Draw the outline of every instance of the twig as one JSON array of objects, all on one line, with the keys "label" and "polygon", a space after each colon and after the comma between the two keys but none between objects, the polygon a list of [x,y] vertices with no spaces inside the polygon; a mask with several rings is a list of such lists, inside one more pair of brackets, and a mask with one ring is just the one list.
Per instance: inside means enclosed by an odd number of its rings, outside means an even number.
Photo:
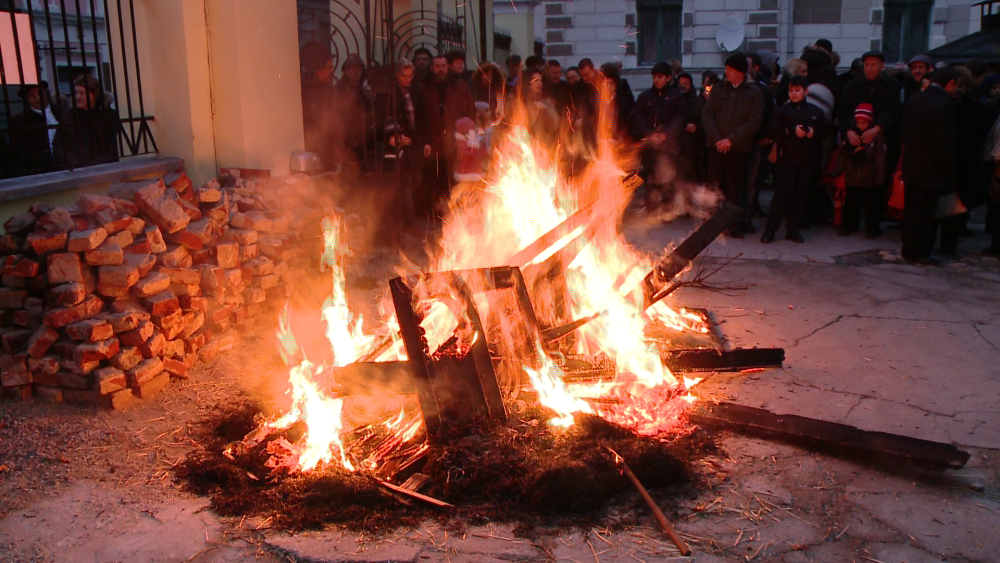
[{"label": "twig", "polygon": [[621,456],[607,445],[603,446],[614,456],[616,464],[622,468],[623,472],[630,480],[654,514],[660,525],[677,547],[683,556],[690,556],[691,550],[686,543],[675,530],[671,524],[645,488],[634,474]]}]

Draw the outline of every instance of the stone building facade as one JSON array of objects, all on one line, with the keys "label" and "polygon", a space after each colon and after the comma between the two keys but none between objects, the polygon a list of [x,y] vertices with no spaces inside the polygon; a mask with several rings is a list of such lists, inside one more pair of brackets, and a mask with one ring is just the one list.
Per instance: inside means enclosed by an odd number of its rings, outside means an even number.
[{"label": "stone building facade", "polygon": [[980,9],[970,0],[545,0],[535,7],[536,33],[544,39],[546,56],[567,64],[576,64],[582,57],[590,57],[597,65],[609,61],[620,61],[634,86],[641,86],[648,81],[648,68],[658,60],[679,59],[688,70],[721,69],[725,55],[715,39],[718,26],[725,18],[734,17],[744,23],[745,39],[740,50],[769,49],[779,54],[781,64],[800,53],[803,47],[821,38],[830,39],[841,58],[840,67],[847,68],[852,60],[868,50],[883,50],[890,61],[898,61],[978,31]]}]

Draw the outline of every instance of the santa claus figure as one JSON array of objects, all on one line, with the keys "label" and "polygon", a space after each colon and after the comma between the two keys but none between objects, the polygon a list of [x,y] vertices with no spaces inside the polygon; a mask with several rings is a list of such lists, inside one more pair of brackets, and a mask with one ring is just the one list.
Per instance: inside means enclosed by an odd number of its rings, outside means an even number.
[{"label": "santa claus figure", "polygon": [[455,180],[461,182],[475,182],[484,180],[483,166],[488,153],[475,121],[469,118],[461,118],[456,123],[455,135],[456,145],[456,164],[454,172]]}]

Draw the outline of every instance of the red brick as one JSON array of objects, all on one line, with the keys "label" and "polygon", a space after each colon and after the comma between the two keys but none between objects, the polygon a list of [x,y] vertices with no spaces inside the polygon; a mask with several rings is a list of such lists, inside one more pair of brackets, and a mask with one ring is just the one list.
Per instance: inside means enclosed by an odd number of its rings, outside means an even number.
[{"label": "red brick", "polygon": [[61,328],[73,323],[81,321],[96,316],[101,310],[103,306],[103,301],[98,297],[94,295],[90,295],[83,301],[75,306],[54,309],[47,314],[43,320],[44,324],[52,328]]},{"label": "red brick", "polygon": [[214,330],[220,332],[224,332],[229,329],[230,325],[229,315],[226,315],[223,319],[217,322],[210,322],[208,326]]},{"label": "red brick", "polygon": [[236,243],[239,245],[247,245],[256,243],[258,235],[256,231],[246,229],[228,228],[223,235],[223,241]]},{"label": "red brick", "polygon": [[181,194],[185,193],[193,187],[193,183],[181,167],[176,170],[169,173],[163,177],[164,182],[170,187],[174,189],[176,193]]},{"label": "red brick", "polygon": [[23,238],[9,233],[0,237],[0,253],[11,254],[20,253],[24,248],[25,242]]},{"label": "red brick", "polygon": [[148,239],[140,239],[123,249],[125,254],[139,254],[143,255],[152,253],[152,247]]},{"label": "red brick", "polygon": [[140,352],[144,358],[152,358],[161,355],[165,341],[165,339],[160,331],[156,330],[150,338],[144,343],[138,347]]},{"label": "red brick", "polygon": [[117,299],[108,306],[111,313],[121,313],[132,312],[140,315],[144,315],[148,318],[149,313],[144,305],[134,298],[130,297],[127,298]]},{"label": "red brick", "polygon": [[139,313],[131,311],[117,313],[108,313],[104,314],[99,317],[110,325],[114,334],[136,329],[142,321],[150,319],[148,313]]},{"label": "red brick", "polygon": [[110,241],[106,241],[95,249],[84,253],[85,259],[88,265],[98,266],[121,265],[124,261],[124,254],[121,246],[116,243]]},{"label": "red brick", "polygon": [[125,254],[123,264],[136,267],[141,278],[147,276],[155,265],[156,263],[156,257],[151,254]]},{"label": "red brick", "polygon": [[162,188],[156,185],[151,185],[137,190],[134,200],[141,212],[147,215],[151,221],[164,231],[168,233],[176,232],[182,229],[190,222],[191,218],[179,204],[174,200],[164,197]]},{"label": "red brick", "polygon": [[114,202],[112,198],[107,196],[92,194],[86,194],[78,198],[77,205],[81,211],[86,214],[92,214],[105,209],[114,209]]},{"label": "red brick", "polygon": [[142,321],[137,328],[119,333],[118,337],[122,345],[127,346],[138,346],[146,342],[152,336],[154,329],[153,323],[149,321]]},{"label": "red brick", "polygon": [[26,288],[30,291],[36,293],[42,293],[49,285],[48,279],[46,274],[43,273],[26,280]]},{"label": "red brick", "polygon": [[180,208],[187,214],[191,221],[197,221],[202,219],[203,215],[198,205],[195,203],[186,199],[181,198],[176,201]]},{"label": "red brick", "polygon": [[199,236],[185,229],[167,236],[169,241],[182,245],[190,251],[195,251],[201,249],[204,245],[206,241]]},{"label": "red brick", "polygon": [[[81,375],[87,375],[100,367],[101,360],[87,360],[79,361],[74,358],[61,358],[60,364],[64,371],[72,374]],[[86,383],[85,385],[80,388],[86,388]]]},{"label": "red brick", "polygon": [[134,240],[144,235],[145,225],[145,221],[138,217],[133,217],[131,222],[127,228],[127,232],[132,236]]},{"label": "red brick", "polygon": [[251,271],[254,276],[262,276],[274,273],[274,263],[269,259],[265,257],[259,257],[248,261],[244,265]]},{"label": "red brick", "polygon": [[177,336],[178,338],[186,340],[203,327],[205,320],[204,314],[200,312],[190,312],[185,314],[185,318],[189,315],[193,315],[187,319],[186,325],[182,331]]},{"label": "red brick", "polygon": [[25,278],[29,278],[38,275],[40,267],[38,262],[29,258],[19,255],[9,256],[4,259],[2,274]]},{"label": "red brick", "polygon": [[0,371],[28,371],[27,360],[27,354],[8,354],[6,355],[0,355]]},{"label": "red brick", "polygon": [[246,228],[261,232],[267,232],[272,230],[272,220],[267,217],[263,212],[254,210],[255,211],[249,211],[244,214]]},{"label": "red brick", "polygon": [[26,297],[24,301],[23,307],[27,310],[33,312],[43,313],[45,308],[45,302],[42,298],[38,297]]},{"label": "red brick", "polygon": [[103,395],[115,392],[125,388],[127,384],[127,379],[123,371],[113,367],[106,367],[98,369],[94,373],[94,389]]},{"label": "red brick", "polygon": [[56,207],[38,218],[36,231],[40,228],[45,230],[54,231],[68,231],[74,229],[76,224],[68,208]]},{"label": "red brick", "polygon": [[2,336],[0,336],[0,343],[2,343],[2,351],[6,354],[17,354],[25,351],[29,342],[36,331],[32,329],[12,329],[8,328],[3,330]]},{"label": "red brick", "polygon": [[263,289],[255,288],[250,288],[243,293],[245,302],[249,304],[256,304],[263,303],[266,299],[266,294]]},{"label": "red brick", "polygon": [[29,212],[22,212],[11,216],[3,225],[6,233],[15,234],[22,234],[26,233],[36,224],[37,220],[36,216]]},{"label": "red brick", "polygon": [[189,285],[187,284],[181,284],[171,283],[169,288],[176,296],[184,295],[197,297],[202,295],[201,289],[200,285],[196,284]]},{"label": "red brick", "polygon": [[67,250],[71,252],[83,252],[93,250],[99,247],[107,239],[107,231],[101,227],[79,231],[75,230],[69,233],[67,246]]},{"label": "red brick", "polygon": [[171,283],[188,284],[200,284],[202,277],[198,270],[190,269],[184,269],[169,267],[161,267],[158,271],[169,278]]},{"label": "red brick", "polygon": [[113,198],[116,210],[126,215],[137,216],[139,212],[139,207],[131,200],[134,194],[130,194],[127,199],[117,198]]},{"label": "red brick", "polygon": [[274,274],[259,276],[255,281],[256,285],[262,290],[266,290],[274,288],[278,286],[280,279],[278,275]]},{"label": "red brick", "polygon": [[212,295],[217,295],[224,292],[225,278],[224,270],[218,267],[207,264],[200,266],[200,281],[202,290],[207,294]]},{"label": "red brick", "polygon": [[188,295],[183,296],[178,296],[180,307],[181,305],[182,310],[197,310],[207,314],[208,308],[208,300],[202,297],[196,297]]},{"label": "red brick", "polygon": [[115,368],[124,371],[134,368],[143,358],[141,351],[136,347],[120,346],[119,353],[109,359],[109,363]]},{"label": "red brick", "polygon": [[170,278],[159,272],[151,272],[150,274],[136,283],[132,290],[135,295],[139,297],[147,297],[159,293],[168,289],[170,285]]},{"label": "red brick", "polygon": [[39,231],[31,233],[27,237],[27,243],[31,245],[37,255],[40,256],[51,253],[64,251],[66,247],[68,236],[66,231]]},{"label": "red brick", "polygon": [[51,356],[44,356],[39,358],[29,357],[27,361],[28,369],[37,375],[42,374],[53,375],[57,373],[60,367],[58,357],[49,355]]},{"label": "red brick", "polygon": [[134,394],[141,399],[146,399],[151,397],[158,393],[169,384],[170,378],[169,373],[163,372],[150,380],[132,389],[133,394]]},{"label": "red brick", "polygon": [[191,336],[186,340],[184,342],[184,352],[189,354],[198,352],[200,350],[208,344],[208,339],[205,333],[198,333]]},{"label": "red brick", "polygon": [[167,249],[166,243],[160,230],[156,225],[148,225],[145,229],[145,236],[150,246],[153,253],[157,253],[165,252]]},{"label": "red brick", "polygon": [[110,223],[107,223],[102,226],[109,232],[109,239],[123,235],[128,235],[122,240],[131,240],[131,230],[135,229],[137,221],[142,220],[128,215],[124,216],[119,216]]},{"label": "red brick", "polygon": [[14,311],[13,315],[11,317],[11,323],[18,326],[30,328],[35,328],[41,325],[43,317],[43,313],[39,312],[29,311],[25,309],[19,309]]},{"label": "red brick", "polygon": [[94,390],[89,389],[87,390],[63,390],[64,397],[65,401],[69,403],[93,405],[116,410],[122,410],[128,407],[135,399],[133,393],[130,389],[126,389],[103,395]]},{"label": "red brick", "polygon": [[226,269],[232,269],[238,267],[239,263],[239,248],[238,244],[232,243],[220,243],[215,248],[216,258],[216,262],[219,267]]},{"label": "red brick", "polygon": [[23,289],[27,287],[27,278],[26,278],[4,274],[0,274],[0,285],[7,287],[18,289]]},{"label": "red brick", "polygon": [[0,372],[0,386],[7,387],[17,387],[25,385],[29,385],[33,382],[32,373],[25,371],[12,371],[4,370]]},{"label": "red brick", "polygon": [[157,358],[151,358],[142,361],[132,369],[125,372],[128,386],[134,388],[160,374],[164,369],[164,365],[161,359]]},{"label": "red brick", "polygon": [[47,261],[48,270],[47,272],[49,284],[55,285],[66,282],[85,282],[85,276],[84,272],[88,267],[82,262],[78,253],[58,253],[48,256]]},{"label": "red brick", "polygon": [[70,339],[79,341],[96,342],[109,339],[113,337],[114,333],[110,324],[102,319],[97,318],[86,320],[66,326],[66,332]]},{"label": "red brick", "polygon": [[259,250],[256,244],[250,244],[252,245],[240,246],[240,258],[241,262],[245,262],[252,259],[257,258],[259,254]]},{"label": "red brick", "polygon": [[171,358],[163,359],[164,370],[176,377],[183,379],[188,379],[189,366],[188,366],[181,361]]},{"label": "red brick", "polygon": [[39,401],[52,404],[59,404],[63,402],[64,398],[62,389],[55,387],[50,387],[35,384],[34,391],[35,396]]},{"label": "red brick", "polygon": [[109,287],[128,288],[135,284],[139,279],[138,269],[133,266],[121,265],[123,266],[101,266],[98,271],[98,288],[100,292],[102,286]]},{"label": "red brick", "polygon": [[168,340],[172,339],[172,335],[166,334],[168,330],[177,328],[184,320],[184,314],[179,308],[163,316],[152,316],[151,321],[154,325],[164,331]]},{"label": "red brick", "polygon": [[32,397],[32,385],[20,385],[22,386],[10,387],[0,387],[0,399],[19,401],[29,401]]},{"label": "red brick", "polygon": [[114,209],[104,209],[92,214],[93,220],[96,226],[105,230],[106,234],[111,234],[124,227],[120,224],[116,224],[116,222],[122,215]]},{"label": "red brick", "polygon": [[66,338],[62,338],[52,345],[49,351],[49,355],[53,355],[60,358],[71,357],[73,354],[77,345],[75,341],[70,340]]},{"label": "red brick", "polygon": [[181,358],[185,353],[185,341],[178,339],[174,340],[165,340],[164,347],[162,353],[164,357],[168,357]]},{"label": "red brick", "polygon": [[119,352],[120,348],[119,340],[116,338],[111,338],[101,341],[82,344],[77,347],[74,353],[74,360],[82,364],[86,362],[106,360],[115,355]]},{"label": "red brick", "polygon": [[127,229],[122,231],[108,236],[106,240],[105,244],[110,243],[117,244],[119,247],[124,248],[133,244],[134,240],[132,235]]},{"label": "red brick", "polygon": [[231,269],[224,270],[225,286],[228,288],[235,288],[239,286],[243,283],[243,271],[239,268],[233,268]]},{"label": "red brick", "polygon": [[220,199],[216,202],[203,206],[203,216],[207,217],[225,224],[228,222],[230,209],[229,195],[227,190],[223,190]]},{"label": "red brick", "polygon": [[195,191],[195,200],[200,203],[214,203],[219,201],[222,197],[222,193],[217,182],[213,185],[214,179],[209,182]]},{"label": "red brick", "polygon": [[19,308],[23,307],[24,300],[28,295],[27,291],[23,290],[7,288],[0,288],[0,308],[9,309]]},{"label": "red brick", "polygon": [[162,253],[157,254],[157,258],[162,267],[174,268],[183,267],[182,265],[186,259],[190,257],[189,251],[184,246],[178,245],[168,245],[168,250]]},{"label": "red brick", "polygon": [[213,261],[213,247],[206,246],[199,250],[190,253],[194,265],[208,264]]},{"label": "red brick", "polygon": [[41,327],[36,330],[27,343],[27,353],[33,358],[41,358],[52,346],[59,339],[59,334],[54,330],[48,327]]},{"label": "red brick", "polygon": [[158,316],[162,316],[179,309],[179,303],[176,295],[168,290],[147,298],[144,300],[147,309],[151,315]]}]

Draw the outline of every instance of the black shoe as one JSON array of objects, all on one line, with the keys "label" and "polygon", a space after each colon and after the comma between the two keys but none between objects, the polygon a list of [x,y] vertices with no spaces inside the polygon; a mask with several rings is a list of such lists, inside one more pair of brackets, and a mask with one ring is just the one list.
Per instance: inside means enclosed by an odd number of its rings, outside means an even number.
[{"label": "black shoe", "polygon": [[772,231],[765,230],[760,240],[764,244],[769,244],[773,242],[776,234]]},{"label": "black shoe", "polygon": [[786,240],[796,243],[800,244],[805,242],[805,240],[801,234],[797,232],[792,233],[786,233]]},{"label": "black shoe", "polygon": [[879,229],[866,231],[865,238],[868,240],[873,240],[881,236],[883,233],[880,228]]}]

